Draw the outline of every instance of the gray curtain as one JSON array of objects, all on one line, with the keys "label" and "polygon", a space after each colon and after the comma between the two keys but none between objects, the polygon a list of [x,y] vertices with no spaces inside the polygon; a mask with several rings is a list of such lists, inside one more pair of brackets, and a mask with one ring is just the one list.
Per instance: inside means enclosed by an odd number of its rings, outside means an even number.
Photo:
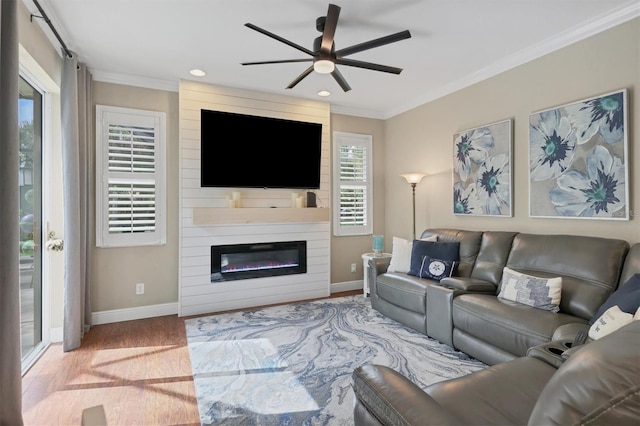
[{"label": "gray curtain", "polygon": [[20,315],[19,260],[19,206],[18,159],[19,143],[18,122],[19,78],[18,45],[17,0],[1,0],[0,17],[0,243],[0,425],[22,425],[22,400]]},{"label": "gray curtain", "polygon": [[70,351],[80,347],[82,337],[91,327],[90,281],[91,218],[90,214],[93,186],[91,185],[93,152],[92,147],[91,76],[84,64],[79,64],[75,54],[69,55],[63,53],[64,59],[61,88],[62,150],[64,218],[64,300],[63,351]]}]

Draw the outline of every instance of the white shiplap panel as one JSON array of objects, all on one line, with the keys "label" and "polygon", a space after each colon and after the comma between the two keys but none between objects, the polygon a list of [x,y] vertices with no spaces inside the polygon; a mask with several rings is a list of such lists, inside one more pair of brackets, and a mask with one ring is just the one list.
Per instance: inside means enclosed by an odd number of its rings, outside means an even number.
[{"label": "white shiplap panel", "polygon": [[[324,281],[327,274],[296,274],[294,275],[281,276],[276,280],[268,280],[273,277],[210,283],[202,283],[185,286],[183,295],[185,298],[208,297],[213,296],[218,300],[230,300],[250,297],[254,297],[258,294],[270,289],[286,287],[291,288],[299,287],[305,289],[312,287],[319,289],[325,289]],[[240,296],[237,295],[238,291],[242,293]]]},{"label": "white shiplap panel", "polygon": [[[323,124],[321,170],[321,188],[315,191],[319,206],[330,207],[330,110],[327,103],[187,81],[181,81],[179,94],[180,112],[179,120],[180,142],[180,259],[179,308],[180,316],[329,296],[330,223],[236,224],[203,226],[193,224],[193,209],[207,207],[226,208],[226,197],[232,189],[200,188],[200,109],[210,109],[288,119],[316,122]],[[225,286],[210,283],[210,245],[307,240],[308,272],[304,274],[235,281]],[[243,206],[248,207],[264,208],[273,207],[290,207],[291,190],[242,189]]]},{"label": "white shiplap panel", "polygon": [[287,288],[293,288],[303,286],[320,288],[329,287],[326,283],[322,282],[325,274],[320,273],[316,274],[306,273],[308,274],[297,274],[274,277],[257,278],[242,280],[236,280],[220,282],[214,282],[207,285],[199,285],[191,286],[185,296],[188,297],[196,296],[204,299],[208,297],[220,300],[230,300],[258,296],[256,295],[266,290],[277,289],[285,292]]},{"label": "white shiplap panel", "polygon": [[199,168],[197,169],[182,169],[182,179],[197,179],[199,184],[200,177]]},{"label": "white shiplap panel", "polygon": [[182,260],[182,267],[202,266],[204,265],[210,267],[210,254],[208,253],[203,256],[198,256],[194,255],[190,256],[184,256],[184,252],[181,260]]},{"label": "white shiplap panel", "polygon": [[194,149],[196,148],[186,148],[181,150],[181,155],[183,159],[191,159],[200,160],[201,158],[200,152],[200,148]]},{"label": "white shiplap panel", "polygon": [[181,147],[186,148],[195,148],[200,146],[200,128],[190,128],[186,127],[181,129]]},{"label": "white shiplap panel", "polygon": [[270,224],[253,224],[229,225],[201,226],[195,226],[191,229],[183,229],[182,238],[215,236],[217,238],[229,237],[234,238],[244,236],[252,242],[260,242],[289,241],[302,239],[311,240],[325,241],[325,234],[328,229],[328,225],[324,225],[319,228],[317,223],[308,224],[304,223]]},{"label": "white shiplap panel", "polygon": [[315,288],[309,288],[306,286],[302,286],[304,289],[300,291],[294,291],[290,288],[285,292],[281,293],[274,290],[266,290],[260,296],[220,302],[214,298],[211,300],[202,300],[198,298],[191,300],[186,297],[182,307],[181,316],[199,315],[246,308],[263,305],[292,302],[315,299],[323,297],[327,297],[327,293],[323,290]]}]

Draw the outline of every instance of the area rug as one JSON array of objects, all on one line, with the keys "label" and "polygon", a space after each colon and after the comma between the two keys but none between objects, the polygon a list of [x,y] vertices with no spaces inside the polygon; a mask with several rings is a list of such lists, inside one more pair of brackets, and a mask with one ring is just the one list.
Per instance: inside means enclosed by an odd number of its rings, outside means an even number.
[{"label": "area rug", "polygon": [[421,387],[447,379],[461,376],[486,367],[483,363],[434,340],[384,316],[372,309],[368,298],[359,295],[298,303],[190,319],[185,322],[201,424],[241,425],[352,425],[354,396],[351,386],[351,374],[357,366],[374,363],[391,367]]}]

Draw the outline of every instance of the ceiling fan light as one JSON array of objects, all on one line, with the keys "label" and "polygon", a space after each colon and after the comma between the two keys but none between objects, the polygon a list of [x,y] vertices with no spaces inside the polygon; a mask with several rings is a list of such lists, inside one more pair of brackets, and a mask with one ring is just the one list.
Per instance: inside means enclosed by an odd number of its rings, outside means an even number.
[{"label": "ceiling fan light", "polygon": [[324,59],[322,59],[314,62],[313,66],[315,71],[318,73],[323,74],[329,74],[333,72],[335,68],[335,65],[333,61]]}]

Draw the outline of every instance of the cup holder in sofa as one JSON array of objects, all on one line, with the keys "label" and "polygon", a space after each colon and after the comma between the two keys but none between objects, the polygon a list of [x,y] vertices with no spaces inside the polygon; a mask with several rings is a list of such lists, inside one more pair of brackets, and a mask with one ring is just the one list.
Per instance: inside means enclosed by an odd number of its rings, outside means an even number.
[{"label": "cup holder in sofa", "polygon": [[565,350],[564,349],[553,346],[551,347],[547,347],[546,350],[551,353],[557,356],[562,356]]},{"label": "cup holder in sofa", "polygon": [[562,341],[552,341],[533,347],[528,350],[527,355],[541,360],[557,368],[565,361],[563,354],[573,346],[573,341],[564,340]]}]

